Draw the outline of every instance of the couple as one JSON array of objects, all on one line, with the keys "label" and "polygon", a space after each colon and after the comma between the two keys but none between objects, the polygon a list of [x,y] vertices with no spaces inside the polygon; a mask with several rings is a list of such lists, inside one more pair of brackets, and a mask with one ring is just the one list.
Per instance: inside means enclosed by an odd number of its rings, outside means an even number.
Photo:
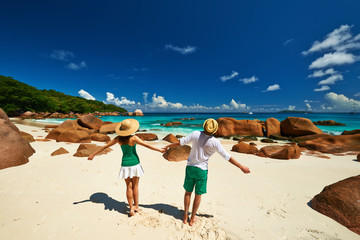
[{"label": "couple", "polygon": [[110,142],[89,156],[90,161],[99,153],[105,149],[118,143],[121,147],[123,154],[121,168],[118,178],[123,178],[126,183],[126,194],[130,210],[130,216],[135,215],[135,212],[139,212],[139,195],[138,191],[139,179],[144,173],[140,163],[139,158],[136,152],[136,143],[153,150],[163,153],[169,148],[192,143],[192,148],[189,156],[187,162],[184,184],[185,193],[184,200],[184,212],[183,221],[186,225],[188,221],[188,213],[191,199],[191,195],[195,186],[195,198],[193,204],[192,214],[189,224],[191,226],[196,222],[196,213],[199,207],[201,200],[201,195],[206,193],[208,169],[208,160],[216,151],[225,159],[237,167],[245,173],[250,173],[249,168],[240,164],[228,153],[223,148],[219,140],[213,136],[218,128],[218,124],[216,120],[212,119],[207,119],[203,125],[204,131],[195,131],[186,137],[181,138],[179,142],[170,144],[161,149],[152,146],[146,143],[134,134],[139,128],[139,122],[134,119],[127,119],[118,124],[115,131],[119,135]]}]

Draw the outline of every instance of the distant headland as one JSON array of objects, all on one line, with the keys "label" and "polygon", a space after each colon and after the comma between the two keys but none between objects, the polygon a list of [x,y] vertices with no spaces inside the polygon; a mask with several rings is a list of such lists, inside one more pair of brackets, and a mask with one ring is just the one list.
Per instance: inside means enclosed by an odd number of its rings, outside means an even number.
[{"label": "distant headland", "polygon": [[94,100],[90,100],[65,94],[54,90],[40,90],[36,88],[9,77],[0,75],[0,107],[10,116],[19,116],[26,112],[47,113],[57,113],[66,114],[75,113],[79,114],[100,112],[98,113],[106,113],[115,112],[121,114],[121,115],[127,113],[127,110],[111,104],[106,104],[102,102]]}]

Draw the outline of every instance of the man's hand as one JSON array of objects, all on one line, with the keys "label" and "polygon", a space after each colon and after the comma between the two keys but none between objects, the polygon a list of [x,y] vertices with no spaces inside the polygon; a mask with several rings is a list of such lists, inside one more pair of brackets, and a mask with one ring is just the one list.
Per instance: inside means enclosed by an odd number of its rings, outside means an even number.
[{"label": "man's hand", "polygon": [[250,171],[248,167],[242,165],[238,162],[232,157],[230,157],[229,162],[235,166],[242,170],[242,172],[246,174],[249,173],[250,173]]},{"label": "man's hand", "polygon": [[240,168],[243,172],[244,173],[246,174],[250,173],[250,169],[247,167],[242,165]]}]

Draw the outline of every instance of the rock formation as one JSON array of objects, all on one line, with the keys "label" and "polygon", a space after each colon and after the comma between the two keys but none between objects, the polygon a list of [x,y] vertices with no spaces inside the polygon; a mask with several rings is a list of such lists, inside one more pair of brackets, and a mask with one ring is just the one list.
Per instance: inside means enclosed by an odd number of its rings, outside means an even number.
[{"label": "rock formation", "polygon": [[23,139],[19,132],[19,131],[15,125],[11,123],[6,114],[0,109],[0,165],[0,169],[8,168],[9,167],[18,166],[26,163],[29,161],[29,157],[32,156],[35,151],[27,141]]},{"label": "rock formation", "polygon": [[174,162],[180,161],[187,160],[189,156],[191,149],[191,147],[187,145],[182,146],[170,148],[169,147],[168,151],[163,154],[163,157],[169,161],[176,161]]},{"label": "rock formation", "polygon": [[323,132],[317,127],[313,124],[311,120],[305,118],[295,117],[289,117],[282,121],[281,122],[281,127],[282,135],[285,136],[290,136],[294,137],[307,135],[318,134],[322,134]]},{"label": "rock formation", "polygon": [[141,109],[137,109],[133,112],[132,116],[144,116],[144,115]]},{"label": "rock formation", "polygon": [[111,140],[110,137],[104,134],[98,133],[93,133],[91,136],[91,140],[95,141],[104,142],[109,142]]},{"label": "rock formation", "polygon": [[312,122],[316,125],[331,126],[346,126],[345,124],[339,123],[333,120],[323,120],[325,121],[320,121]]},{"label": "rock formation", "polygon": [[61,147],[61,148],[58,149],[51,154],[51,156],[53,156],[65,154],[69,153],[67,150]]},{"label": "rock formation", "polygon": [[135,135],[142,139],[142,140],[147,141],[153,141],[158,140],[158,136],[154,134],[150,133],[136,133]]},{"label": "rock formation", "polygon": [[232,151],[241,153],[252,154],[257,154],[259,151],[255,146],[248,144],[244,142],[239,142],[239,143],[233,146],[231,150]]},{"label": "rock formation", "polygon": [[108,134],[115,133],[115,129],[119,124],[119,122],[115,123],[107,123],[109,124],[105,123],[106,124],[102,125],[99,132],[103,134]]},{"label": "rock formation", "polygon": [[[94,144],[80,144],[78,148],[76,153],[72,156],[79,157],[87,157],[89,156],[101,147]],[[113,150],[110,148],[108,148],[97,154],[97,156],[109,153],[109,152]]]},{"label": "rock formation", "polygon": [[93,130],[99,131],[102,125],[104,125],[104,122],[100,119],[91,114],[81,116],[78,120],[78,123],[79,125],[90,129],[95,129]]},{"label": "rock formation", "polygon": [[281,136],[281,132],[280,121],[274,118],[268,118],[265,122],[266,136],[268,137],[272,135],[275,136]]},{"label": "rock formation", "polygon": [[333,219],[356,233],[360,235],[360,202],[359,204],[360,196],[360,175],[351,177],[330,185],[325,187],[322,192],[315,196],[311,201],[311,207],[317,211]]},{"label": "rock formation", "polygon": [[58,127],[52,130],[46,137],[46,139],[53,139],[57,141],[58,142],[65,142],[82,143],[86,143],[91,142],[91,135],[93,131],[86,128],[81,127],[77,122],[77,120],[66,120]]},{"label": "rock formation", "polygon": [[170,142],[170,143],[179,142],[179,141],[173,134],[169,134],[162,139],[163,140]]},{"label": "rock formation", "polygon": [[258,152],[258,156],[265,157],[267,157],[277,159],[296,159],[300,158],[301,152],[300,148],[295,144],[288,144],[290,145],[278,146],[268,146],[261,148],[259,154]]},{"label": "rock formation", "polygon": [[215,136],[220,137],[231,136],[235,135],[242,136],[257,136],[261,137],[263,136],[262,125],[259,123],[255,121],[249,120],[237,120],[233,118],[223,117],[225,118],[221,118],[217,119],[218,124],[219,126],[218,130],[215,134]]},{"label": "rock formation", "polygon": [[360,151],[360,134],[356,134],[352,135],[345,135],[331,136],[331,135],[314,139],[297,144],[301,147],[311,150],[313,150],[325,153],[341,153],[349,151]]}]

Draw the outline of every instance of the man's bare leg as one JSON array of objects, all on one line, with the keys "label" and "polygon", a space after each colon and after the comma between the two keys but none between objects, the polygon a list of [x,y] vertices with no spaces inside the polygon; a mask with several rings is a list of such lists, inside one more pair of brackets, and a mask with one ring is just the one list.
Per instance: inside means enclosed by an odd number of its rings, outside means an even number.
[{"label": "man's bare leg", "polygon": [[184,200],[184,210],[183,223],[186,224],[187,224],[188,219],[189,205],[190,207],[191,195],[193,193],[185,191]]},{"label": "man's bare leg", "polygon": [[198,210],[201,200],[201,195],[199,195],[195,194],[195,198],[194,199],[192,213],[191,218],[189,224],[191,226],[195,223],[197,219],[196,217],[196,213]]}]

